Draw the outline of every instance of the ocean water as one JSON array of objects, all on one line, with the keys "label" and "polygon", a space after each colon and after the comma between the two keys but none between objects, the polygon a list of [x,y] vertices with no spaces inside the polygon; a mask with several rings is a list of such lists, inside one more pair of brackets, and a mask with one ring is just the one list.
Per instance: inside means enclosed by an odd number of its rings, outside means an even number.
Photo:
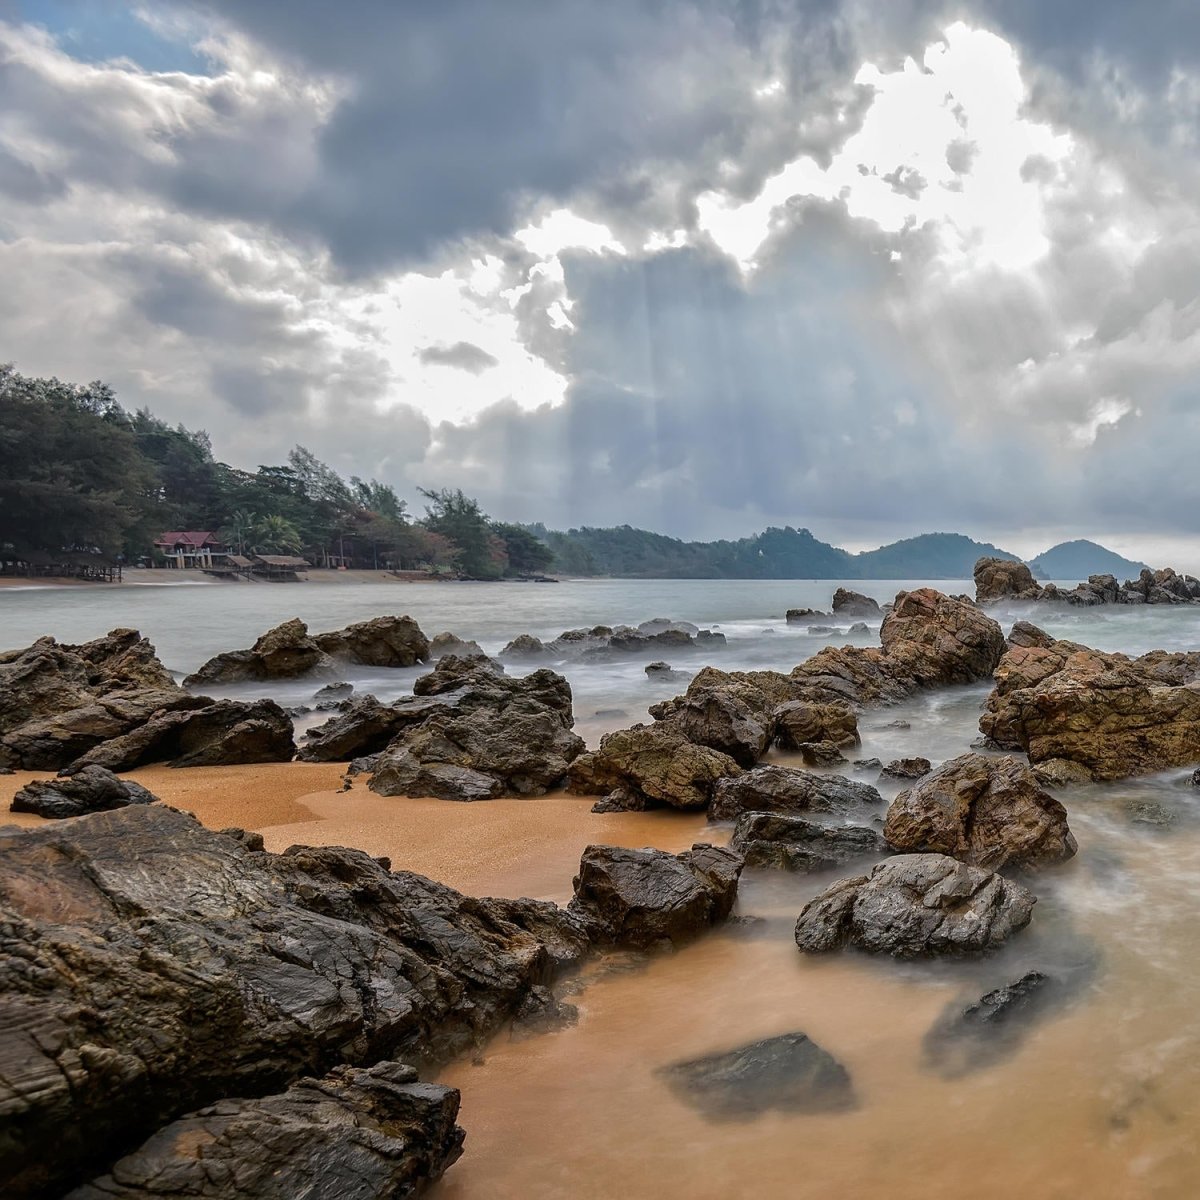
[{"label": "ocean water", "polygon": [[[861,955],[800,956],[791,929],[802,905],[835,877],[746,872],[739,896],[741,923],[678,952],[581,980],[578,1023],[566,1031],[515,1040],[501,1034],[472,1062],[453,1063],[439,1077],[462,1090],[467,1153],[431,1194],[442,1200],[553,1200],[558,1197],[779,1197],[920,1200],[1024,1196],[1032,1200],[1185,1200],[1200,1193],[1200,940],[1200,794],[1185,769],[1150,778],[1060,792],[1080,851],[1071,862],[1025,880],[1038,896],[1033,924],[985,959],[902,964]],[[519,632],[550,638],[564,629],[668,617],[722,630],[729,644],[698,659],[665,655],[685,675],[703,665],[789,669],[831,640],[785,624],[787,607],[827,608],[837,581],[584,581],[547,585],[191,585],[0,592],[0,645],[19,646],[46,632],[72,642],[131,625],[152,638],[169,667],[182,672],[296,614],[320,631],[386,612],[412,614],[430,635],[448,629],[494,652]],[[858,1103],[850,1112],[816,1115],[770,1114],[743,1121],[707,1121],[667,1089],[655,1070],[674,1061],[794,1030],[806,1033],[848,1067]],[[996,1055],[953,1078],[930,1065],[925,1038],[942,1011],[1040,969],[1070,982],[1060,1004],[1026,1027],[996,1031]],[[988,684],[933,692],[861,717],[862,757],[924,756],[937,763],[970,748]],[[1127,609],[998,608],[1000,623],[1030,618],[1053,634],[1112,651],[1200,650],[1199,607]],[[639,660],[563,666],[575,693],[578,729],[592,744],[606,730],[646,719],[646,705],[682,690],[687,680],[651,681]],[[539,800],[524,804],[525,866],[505,868],[504,892],[567,898],[570,871],[545,869],[553,839],[534,836]],[[725,840],[729,832],[688,814],[622,815],[625,844],[654,841],[665,821],[678,820],[684,839]],[[384,698],[406,693],[418,672],[360,671],[347,677]],[[883,603],[920,580],[848,583]],[[483,839],[511,837],[511,827],[482,804],[463,815],[489,824]],[[259,690],[291,705],[310,697],[314,684],[289,682]],[[901,784],[881,780],[878,818]],[[403,867],[406,836],[400,830],[387,851]],[[388,801],[371,797],[377,827],[387,825]],[[971,593],[969,581],[938,581],[940,591]],[[320,837],[319,823],[289,831],[289,838]],[[433,802],[414,802],[431,823],[438,820]],[[856,642],[876,644],[878,621]]]}]

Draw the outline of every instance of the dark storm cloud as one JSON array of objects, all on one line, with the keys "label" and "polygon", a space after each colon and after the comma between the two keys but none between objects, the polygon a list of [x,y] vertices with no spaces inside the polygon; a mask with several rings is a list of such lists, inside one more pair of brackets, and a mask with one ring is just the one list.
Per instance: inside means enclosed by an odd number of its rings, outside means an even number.
[{"label": "dark storm cloud", "polygon": [[491,367],[498,365],[498,359],[475,344],[463,340],[450,345],[432,345],[419,350],[416,357],[423,363],[440,365],[463,370],[477,375]]}]

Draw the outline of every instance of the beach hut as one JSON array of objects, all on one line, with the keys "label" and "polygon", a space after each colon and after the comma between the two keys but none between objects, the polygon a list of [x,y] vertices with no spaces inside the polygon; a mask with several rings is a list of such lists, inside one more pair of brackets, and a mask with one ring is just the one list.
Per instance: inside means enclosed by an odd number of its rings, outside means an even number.
[{"label": "beach hut", "polygon": [[309,562],[303,558],[292,555],[266,555],[258,554],[254,556],[253,569],[255,575],[270,581],[294,581],[299,579],[297,572],[308,570],[310,566]]},{"label": "beach hut", "polygon": [[177,568],[191,568],[208,569],[213,566],[214,557],[224,555],[224,550],[217,535],[211,531],[170,531],[159,534],[153,544],[167,559],[170,565]]}]

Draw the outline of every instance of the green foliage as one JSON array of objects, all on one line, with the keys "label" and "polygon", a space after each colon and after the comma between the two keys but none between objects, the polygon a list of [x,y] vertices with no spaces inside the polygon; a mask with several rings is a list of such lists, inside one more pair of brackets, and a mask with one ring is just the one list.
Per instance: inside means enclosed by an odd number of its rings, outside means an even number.
[{"label": "green foliage", "polygon": [[454,564],[461,574],[474,579],[494,579],[502,576],[507,564],[503,541],[492,534],[489,520],[477,501],[466,496],[461,489],[447,489],[433,490],[421,488],[419,493],[428,501],[424,524],[427,529],[448,539],[457,547]]}]

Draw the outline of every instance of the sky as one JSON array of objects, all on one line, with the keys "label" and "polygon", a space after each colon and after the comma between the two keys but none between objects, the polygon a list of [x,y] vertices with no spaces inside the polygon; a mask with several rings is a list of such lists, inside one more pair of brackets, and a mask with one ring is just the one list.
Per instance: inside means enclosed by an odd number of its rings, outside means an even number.
[{"label": "sky", "polygon": [[123,403],[210,433],[217,457],[252,470],[302,443],[342,473],[381,478],[415,500],[418,487],[462,487],[496,517],[560,527],[627,523],[687,538],[735,537],[787,523],[854,550],[931,530],[960,531],[1029,556],[1058,540],[1084,535],[1145,560],[1200,570],[1200,296],[1200,7],[1187,0],[972,0],[341,0],[160,0],[142,5],[90,0],[0,0],[0,356],[26,374],[110,383]]}]

